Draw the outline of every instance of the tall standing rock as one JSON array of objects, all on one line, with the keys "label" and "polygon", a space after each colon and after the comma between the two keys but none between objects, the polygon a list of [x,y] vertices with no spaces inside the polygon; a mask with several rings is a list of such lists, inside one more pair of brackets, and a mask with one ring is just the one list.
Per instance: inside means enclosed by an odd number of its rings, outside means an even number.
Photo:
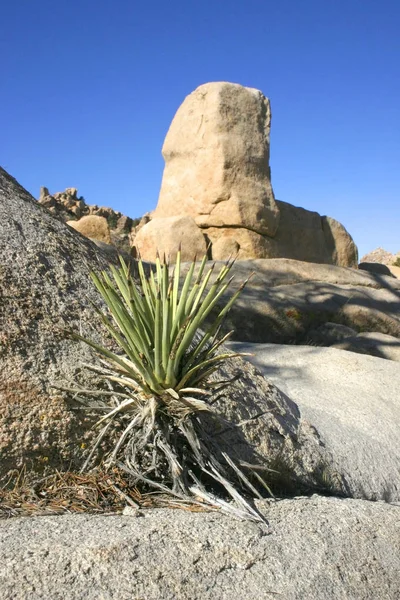
[{"label": "tall standing rock", "polygon": [[200,86],[184,100],[173,119],[164,143],[162,153],[165,160],[165,166],[159,199],[154,218],[160,218],[181,215],[191,215],[199,227],[221,227],[232,226],[250,229],[260,234],[271,236],[275,234],[279,221],[279,210],[275,201],[270,179],[269,157],[271,113],[269,100],[258,90],[226,82],[214,82]]},{"label": "tall standing rock", "polygon": [[[357,249],[351,237],[342,225],[334,220],[275,199],[271,184],[271,176],[269,164],[271,113],[269,100],[259,90],[225,82],[215,82],[200,86],[186,98],[176,113],[166,137],[162,152],[166,161],[158,204],[152,216],[153,224],[144,225],[134,243],[144,259],[152,261],[156,253],[171,245],[169,240],[188,245],[184,250],[190,256],[196,253],[195,242],[201,234],[209,247],[210,258],[222,261],[235,254],[239,259],[268,258],[285,258],[357,268]],[[192,226],[198,227],[197,235],[182,236],[182,230],[172,218],[190,217]]]}]

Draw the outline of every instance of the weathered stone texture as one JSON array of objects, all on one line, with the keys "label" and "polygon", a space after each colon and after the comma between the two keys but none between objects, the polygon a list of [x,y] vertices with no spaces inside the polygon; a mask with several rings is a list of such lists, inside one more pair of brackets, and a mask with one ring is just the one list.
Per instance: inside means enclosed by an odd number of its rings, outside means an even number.
[{"label": "weathered stone texture", "polygon": [[279,220],[279,211],[275,202],[270,180],[269,159],[270,112],[269,100],[258,90],[224,82],[203,84],[186,98],[174,117],[164,143],[163,152],[165,167],[159,200],[154,217],[165,217],[189,214],[200,227],[225,226],[238,226],[271,236],[275,234]]},{"label": "weathered stone texture", "polygon": [[144,511],[143,517],[76,515],[13,519],[3,523],[0,541],[0,593],[2,600],[125,600],[231,600],[238,597],[247,600],[345,600],[394,600],[400,597],[400,560],[399,507],[357,500],[342,500],[314,496],[310,499],[302,498],[257,504],[269,520],[269,528],[246,522],[239,522],[217,514],[163,509]]}]

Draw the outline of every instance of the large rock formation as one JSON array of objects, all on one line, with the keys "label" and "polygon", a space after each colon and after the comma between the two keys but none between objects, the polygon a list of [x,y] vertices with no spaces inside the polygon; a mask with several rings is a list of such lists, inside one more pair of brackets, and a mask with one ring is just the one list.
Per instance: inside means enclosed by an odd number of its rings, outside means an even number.
[{"label": "large rock formation", "polygon": [[[66,328],[75,330],[104,344],[108,343],[93,304],[101,305],[100,297],[89,279],[89,271],[107,267],[109,257],[94,244],[54,217],[30,196],[12,177],[0,169],[0,367],[0,482],[5,481],[10,471],[24,467],[31,474],[81,467],[84,456],[95,434],[90,428],[97,416],[89,416],[86,411],[72,410],[62,394],[51,386],[79,381],[86,389],[99,386],[99,378],[82,367],[83,363],[93,363],[96,359],[86,345],[72,340],[65,333]],[[215,406],[230,423],[219,436],[220,444],[246,461],[267,464],[278,455],[286,458],[293,465],[292,472],[299,484],[319,488],[320,482],[314,472],[319,464],[329,461],[313,432],[305,429],[293,404],[248,363],[239,359],[230,361],[219,368],[213,376],[219,381],[233,381],[229,388],[220,394]],[[338,481],[338,492],[343,488]]]},{"label": "large rock formation", "polygon": [[[174,117],[163,146],[165,166],[158,204],[153,216],[158,231],[169,232],[163,235],[180,240],[180,232],[168,218],[179,216],[190,216],[195,222],[210,247],[210,257],[216,260],[223,260],[236,253],[240,259],[285,257],[305,261],[357,267],[357,249],[351,237],[342,225],[333,219],[276,200],[272,189],[269,162],[271,113],[269,100],[258,90],[224,82],[203,84],[186,98]],[[145,259],[152,260],[157,248],[151,247],[156,243],[160,252],[164,251],[164,242],[162,234],[155,241],[148,224],[142,228],[134,242]],[[193,254],[190,248],[186,252]]]}]

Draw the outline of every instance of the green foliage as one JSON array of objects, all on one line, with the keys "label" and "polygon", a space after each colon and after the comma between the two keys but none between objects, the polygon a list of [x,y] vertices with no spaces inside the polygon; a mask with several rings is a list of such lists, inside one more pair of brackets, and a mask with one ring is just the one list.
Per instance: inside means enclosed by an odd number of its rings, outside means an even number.
[{"label": "green foliage", "polygon": [[134,218],[130,219],[132,220],[132,228],[136,227],[141,222],[142,218],[143,217],[136,217],[138,218]]},{"label": "green foliage", "polygon": [[[241,355],[220,353],[220,347],[230,334],[220,336],[221,327],[228,312],[243,288],[245,282],[222,308],[216,309],[230,283],[229,275],[233,262],[228,261],[211,282],[214,266],[206,270],[207,256],[203,258],[196,271],[196,262],[192,263],[185,277],[181,282],[181,255],[179,251],[173,273],[168,264],[158,258],[154,267],[147,275],[141,259],[137,265],[137,283],[124,259],[119,268],[111,267],[111,272],[92,273],[91,277],[107,306],[107,313],[97,308],[99,316],[119,347],[119,354],[77,334],[72,336],[89,344],[101,358],[101,366],[88,366],[107,382],[108,390],[62,389],[74,393],[75,398],[85,403],[81,396],[89,396],[88,407],[105,413],[98,422],[102,428],[84,466],[88,465],[95,451],[112,426],[116,425],[119,438],[106,458],[106,466],[116,465],[131,477],[134,485],[140,484],[174,497],[174,502],[204,503],[240,517],[257,521],[263,519],[238,491],[238,487],[262,497],[242,470],[218,444],[218,440],[209,430],[210,422],[220,428],[228,424],[212,410],[214,388],[218,394],[230,382],[206,382],[222,361]],[[222,489],[233,501],[233,505],[215,495],[215,489]],[[206,327],[205,323],[213,308],[218,313]],[[256,472],[255,476],[267,490],[267,486]],[[251,471],[253,466],[246,463],[246,469]]]},{"label": "green foliage", "polygon": [[115,213],[111,213],[107,218],[107,222],[110,228],[111,229],[115,229],[117,226],[118,220],[119,218],[117,214]]},{"label": "green foliage", "polygon": [[400,267],[400,256],[398,257],[397,257],[393,264],[393,266]]},{"label": "green foliage", "polygon": [[216,368],[220,362],[232,356],[231,354],[217,354],[217,350],[231,334],[218,338],[222,322],[243,287],[244,283],[218,314],[212,324],[207,327],[202,335],[198,335],[199,330],[230,284],[228,278],[233,262],[227,262],[207,291],[207,286],[213,271],[213,266],[205,273],[207,257],[203,258],[196,277],[194,277],[196,263],[193,262],[181,286],[180,251],[173,274],[171,274],[169,265],[157,258],[155,269],[147,277],[142,261],[138,260],[139,290],[126,263],[121,257],[121,268],[111,267],[111,277],[106,271],[91,274],[92,279],[108,307],[111,318],[98,309],[102,321],[126,356],[116,354],[88,339],[83,339],[113,365],[123,377],[129,379],[146,394],[163,395],[167,389],[179,393],[183,388],[199,386]]}]

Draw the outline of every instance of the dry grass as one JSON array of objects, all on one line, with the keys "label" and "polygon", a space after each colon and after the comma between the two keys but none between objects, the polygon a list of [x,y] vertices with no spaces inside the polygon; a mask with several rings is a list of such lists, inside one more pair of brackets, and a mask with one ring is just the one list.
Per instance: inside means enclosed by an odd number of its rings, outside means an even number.
[{"label": "dry grass", "polygon": [[83,474],[71,472],[58,472],[38,480],[29,481],[24,471],[16,475],[13,481],[9,481],[7,485],[0,489],[0,519],[22,516],[39,516],[77,513],[94,514],[120,514],[127,505],[139,509],[163,507],[184,509],[196,512],[210,510],[210,507],[181,502],[174,502],[170,497],[152,493],[142,493],[136,488],[132,488],[126,475],[118,469],[106,471],[99,469],[87,474]]}]

